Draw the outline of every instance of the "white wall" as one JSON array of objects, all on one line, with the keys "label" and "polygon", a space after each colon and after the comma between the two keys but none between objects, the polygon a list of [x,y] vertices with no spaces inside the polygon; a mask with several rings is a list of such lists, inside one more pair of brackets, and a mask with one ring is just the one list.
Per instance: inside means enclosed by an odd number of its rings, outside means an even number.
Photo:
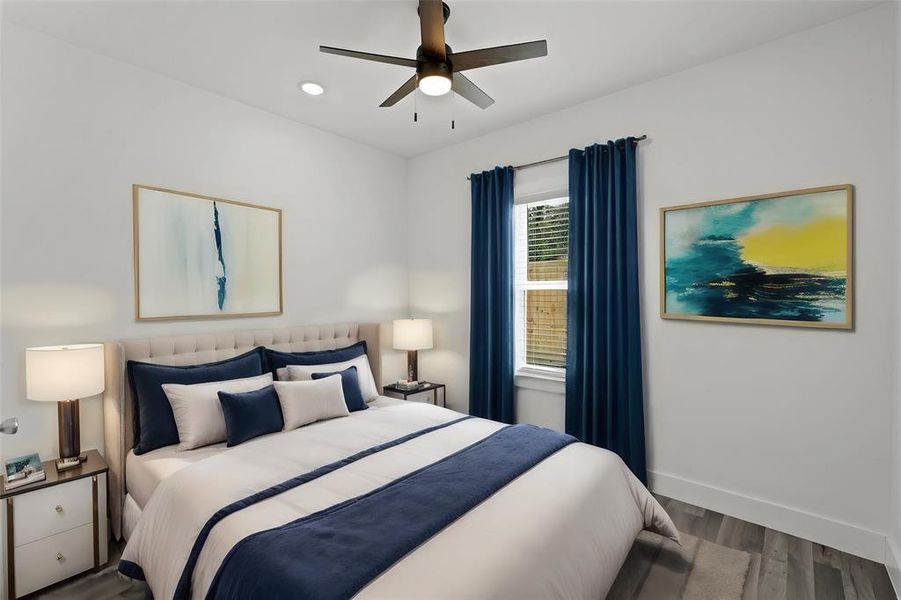
[{"label": "white wall", "polygon": [[[886,564],[897,594],[901,597],[901,318],[897,323],[894,370],[895,374],[894,414],[892,434],[892,452],[891,473],[892,491],[890,511],[890,525],[886,549]],[[896,40],[895,82],[896,86],[896,97],[901,99],[901,4],[895,4]],[[896,138],[896,156],[897,160],[895,171],[897,175],[896,202],[901,206],[901,107],[895,114]],[[901,304],[901,277],[899,277],[896,293],[896,302]],[[901,240],[896,239],[896,252],[901,264]],[[901,209],[899,211],[896,230],[901,232]]]},{"label": "white wall", "polygon": [[[2,212],[3,203],[2,180],[2,168],[0,168],[0,297],[2,297],[2,229],[3,223]],[[4,6],[0,2],[0,90],[2,90],[2,60],[5,35],[2,25]],[[2,349],[3,329],[2,302],[0,302],[0,390],[2,390],[3,376],[3,353]],[[3,577],[3,581],[6,582],[6,566],[7,562],[6,551],[6,543],[1,543],[0,549],[0,573]],[[7,456],[5,451],[7,435],[0,434],[0,458]],[[3,105],[2,94],[0,92],[0,140],[2,140]],[[0,395],[0,420],[4,419],[2,409],[3,403]],[[0,593],[0,598],[6,598],[8,594],[5,590]],[[0,165],[2,165],[2,143],[0,143]],[[3,534],[6,535],[5,524]]]},{"label": "white wall", "polygon": [[[891,424],[895,361],[898,209],[896,195],[894,8],[886,5],[842,20],[409,161],[411,307],[415,315],[436,320],[436,350],[421,353],[420,367],[424,377],[448,383],[452,407],[466,409],[468,384],[470,211],[467,174],[500,164],[524,163],[566,153],[567,149],[630,134],[649,134],[639,153],[648,445],[653,487],[662,492],[880,560],[889,523]],[[662,206],[847,182],[856,186],[856,330],[852,332],[664,321],[658,317],[658,208]],[[562,424],[562,396],[530,390],[520,394],[520,416],[554,426]]]},{"label": "white wall", "polygon": [[[24,386],[24,349],[29,346],[244,328],[248,329],[353,320],[388,319],[406,315],[408,299],[404,234],[405,160],[394,156],[88,52],[5,22],[2,26],[2,198],[2,356],[2,415],[20,417],[20,434],[4,439],[3,456],[38,450],[46,459],[57,455],[55,404],[26,401]],[[131,184],[149,184],[279,207],[284,210],[285,311],[282,317],[150,324],[134,322],[131,214]],[[82,448],[103,447],[99,398],[81,402]]]}]

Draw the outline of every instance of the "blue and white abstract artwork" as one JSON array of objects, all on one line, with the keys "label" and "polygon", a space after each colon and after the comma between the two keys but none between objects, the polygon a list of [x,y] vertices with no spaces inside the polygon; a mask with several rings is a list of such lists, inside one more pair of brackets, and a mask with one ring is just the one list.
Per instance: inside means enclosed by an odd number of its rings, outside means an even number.
[{"label": "blue and white abstract artwork", "polygon": [[162,189],[134,185],[134,202],[136,270],[136,315],[139,320],[273,315],[282,312],[281,271],[281,210]]}]

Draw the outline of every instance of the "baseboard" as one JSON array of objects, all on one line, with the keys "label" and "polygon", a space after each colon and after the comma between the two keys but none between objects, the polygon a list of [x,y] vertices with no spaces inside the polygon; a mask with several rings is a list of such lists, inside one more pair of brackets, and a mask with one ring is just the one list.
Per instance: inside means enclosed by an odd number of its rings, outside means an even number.
[{"label": "baseboard", "polygon": [[886,563],[887,537],[883,534],[856,526],[767,501],[660,472],[649,472],[650,489],[665,496],[719,512],[831,547],[858,556],[881,563]]},{"label": "baseboard", "polygon": [[891,536],[887,536],[885,550],[886,555],[885,564],[895,592],[897,598],[901,598],[901,551]]}]

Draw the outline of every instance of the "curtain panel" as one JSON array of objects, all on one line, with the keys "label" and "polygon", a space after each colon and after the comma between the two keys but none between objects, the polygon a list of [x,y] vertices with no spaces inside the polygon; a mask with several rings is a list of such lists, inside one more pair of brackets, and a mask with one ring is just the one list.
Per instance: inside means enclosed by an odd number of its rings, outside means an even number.
[{"label": "curtain panel", "polygon": [[567,312],[566,431],[585,442],[616,452],[643,483],[647,482],[646,467],[638,259],[636,145],[634,138],[623,139],[569,152],[569,215],[570,223]]},{"label": "curtain panel", "polygon": [[471,175],[472,228],[471,251],[471,305],[470,350],[470,414],[508,423],[514,423],[514,373],[513,194],[514,171],[512,167],[497,167],[493,170]]}]

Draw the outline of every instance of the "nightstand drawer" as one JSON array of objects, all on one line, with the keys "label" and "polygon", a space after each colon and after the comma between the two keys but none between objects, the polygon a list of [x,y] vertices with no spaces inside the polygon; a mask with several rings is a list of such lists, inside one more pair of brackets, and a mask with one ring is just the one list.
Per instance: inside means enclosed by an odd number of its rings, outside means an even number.
[{"label": "nightstand drawer", "polygon": [[16,548],[15,565],[16,597],[22,596],[92,568],[93,564],[93,524],[87,524]]},{"label": "nightstand drawer", "polygon": [[30,492],[14,498],[14,528],[15,536],[14,545],[17,547],[93,522],[92,478],[84,478],[78,480]]}]

